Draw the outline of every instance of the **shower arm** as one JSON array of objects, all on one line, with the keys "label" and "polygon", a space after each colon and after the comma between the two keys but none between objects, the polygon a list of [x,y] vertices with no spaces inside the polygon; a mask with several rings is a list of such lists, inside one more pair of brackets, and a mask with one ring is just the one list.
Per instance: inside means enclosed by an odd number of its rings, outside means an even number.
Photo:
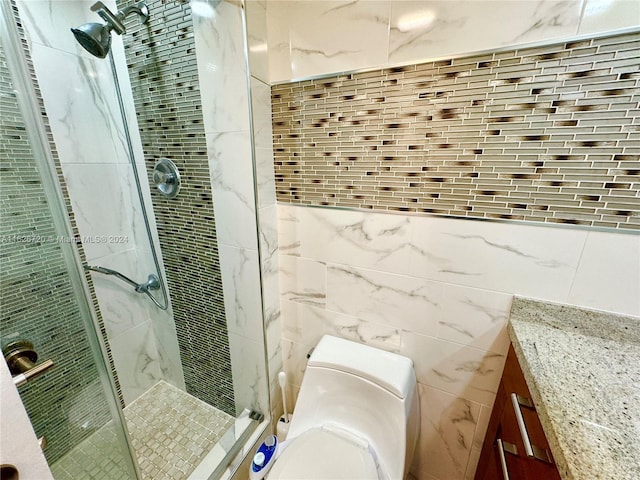
[{"label": "shower arm", "polygon": [[134,13],[141,17],[141,23],[146,23],[149,18],[149,11],[147,6],[142,1],[136,5],[128,6],[114,14],[100,1],[91,6],[91,11],[95,12],[106,22],[109,27],[119,35],[126,33],[126,28],[124,24],[125,18]]}]

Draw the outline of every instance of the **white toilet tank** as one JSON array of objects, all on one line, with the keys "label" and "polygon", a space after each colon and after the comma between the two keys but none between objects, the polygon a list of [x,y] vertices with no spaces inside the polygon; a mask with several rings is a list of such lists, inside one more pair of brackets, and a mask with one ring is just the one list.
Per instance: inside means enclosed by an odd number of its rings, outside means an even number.
[{"label": "white toilet tank", "polygon": [[369,444],[369,449],[377,458],[383,478],[398,480],[404,478],[410,465],[417,438],[419,426],[419,406],[413,362],[406,357],[335,337],[324,335],[310,357],[298,397],[287,439],[292,440],[313,429],[326,428],[335,432],[345,431]]}]

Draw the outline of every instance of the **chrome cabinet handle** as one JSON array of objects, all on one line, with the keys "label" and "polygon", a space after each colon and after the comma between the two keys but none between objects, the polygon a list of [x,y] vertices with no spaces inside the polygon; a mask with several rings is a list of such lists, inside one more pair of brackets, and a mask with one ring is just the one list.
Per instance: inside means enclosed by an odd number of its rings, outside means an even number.
[{"label": "chrome cabinet handle", "polygon": [[534,410],[534,405],[530,399],[521,396],[515,393],[511,393],[511,399],[518,426],[522,439],[526,456],[530,458],[534,458],[544,462],[553,464],[549,451],[538,447],[531,443],[521,410],[521,405]]},{"label": "chrome cabinet handle", "polygon": [[514,455],[517,455],[517,449],[515,445],[505,442],[499,438],[497,442],[499,457],[503,476],[503,480],[510,480],[507,464],[506,462],[505,451]]}]

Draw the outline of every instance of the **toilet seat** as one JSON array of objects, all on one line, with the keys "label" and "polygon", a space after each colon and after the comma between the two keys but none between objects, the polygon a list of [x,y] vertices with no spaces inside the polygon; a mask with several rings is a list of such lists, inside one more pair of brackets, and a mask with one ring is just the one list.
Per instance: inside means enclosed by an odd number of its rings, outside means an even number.
[{"label": "toilet seat", "polygon": [[355,438],[349,438],[340,432],[325,428],[316,428],[308,431],[292,440],[288,441],[267,476],[267,480],[378,480],[383,478],[380,471],[374,454],[367,443]]}]

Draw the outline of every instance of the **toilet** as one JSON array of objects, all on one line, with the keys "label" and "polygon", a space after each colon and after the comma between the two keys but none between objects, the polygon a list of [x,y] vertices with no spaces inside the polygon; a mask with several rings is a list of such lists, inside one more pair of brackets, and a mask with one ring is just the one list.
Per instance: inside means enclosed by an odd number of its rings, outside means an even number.
[{"label": "toilet", "polygon": [[419,405],[413,361],[403,356],[331,336],[325,334],[309,358],[286,441],[281,443],[274,463],[267,476],[267,480],[340,480],[370,479],[401,480],[407,475],[419,433]]}]

